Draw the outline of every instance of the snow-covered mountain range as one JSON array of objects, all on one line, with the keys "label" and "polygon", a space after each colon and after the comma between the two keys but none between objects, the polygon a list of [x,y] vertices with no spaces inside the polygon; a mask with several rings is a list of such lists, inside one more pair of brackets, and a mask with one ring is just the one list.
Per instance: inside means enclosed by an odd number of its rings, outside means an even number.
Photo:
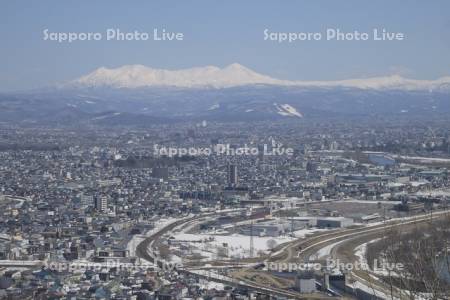
[{"label": "snow-covered mountain range", "polygon": [[398,75],[360,79],[353,79],[334,81],[295,81],[275,79],[265,75],[260,74],[240,64],[235,63],[222,68],[212,66],[200,67],[178,70],[172,70],[156,69],[140,65],[127,65],[113,69],[102,67],[69,83],[74,86],[97,87],[132,88],[163,86],[171,86],[183,88],[225,88],[248,85],[256,85],[258,84],[303,87],[324,87],[322,88],[342,87],[366,89],[388,89],[411,90],[432,90],[446,88],[450,88],[450,77],[445,77],[435,80],[417,80],[404,78]]},{"label": "snow-covered mountain range", "polygon": [[140,65],[125,66],[114,69],[100,68],[89,74],[59,86],[43,89],[12,93],[0,93],[0,122],[60,124],[144,125],[161,122],[197,121],[201,120],[216,121],[257,121],[290,120],[297,122],[319,119],[360,117],[367,118],[432,118],[450,115],[450,77],[433,80],[413,80],[396,76],[336,81],[292,81],[276,79],[260,74],[238,64],[233,64],[223,68],[210,66],[175,71],[154,69]]},{"label": "snow-covered mountain range", "polygon": [[170,86],[187,88],[196,87],[207,87],[222,88],[245,85],[261,84],[285,85],[289,82],[271,78],[257,73],[239,64],[232,64],[222,69],[214,66],[198,67],[180,70],[173,70],[155,69],[141,65],[128,65],[113,69],[109,69],[102,67],[87,75],[73,81],[72,83],[87,86],[109,86],[119,88],[132,88],[158,86]]}]

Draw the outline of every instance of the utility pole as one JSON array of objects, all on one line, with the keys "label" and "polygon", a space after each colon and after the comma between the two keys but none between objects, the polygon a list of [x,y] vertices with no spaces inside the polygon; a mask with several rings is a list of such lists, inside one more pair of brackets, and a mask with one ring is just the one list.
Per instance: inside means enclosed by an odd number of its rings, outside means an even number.
[{"label": "utility pole", "polygon": [[291,220],[291,235],[293,235],[294,229],[294,218],[292,215]]},{"label": "utility pole", "polygon": [[254,256],[254,247],[253,230],[253,219],[251,220],[250,231],[250,258],[253,258]]},{"label": "utility pole", "polygon": [[432,224],[433,220],[433,202],[431,202],[430,211],[430,224]]}]

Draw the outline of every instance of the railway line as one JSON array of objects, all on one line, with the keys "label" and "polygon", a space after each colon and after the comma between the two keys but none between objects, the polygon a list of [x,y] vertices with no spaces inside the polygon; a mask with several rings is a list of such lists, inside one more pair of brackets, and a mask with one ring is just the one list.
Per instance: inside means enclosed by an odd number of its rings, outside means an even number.
[{"label": "railway line", "polygon": [[[331,258],[338,258],[343,256],[338,249],[342,249],[348,241],[355,239],[369,240],[375,237],[383,234],[385,230],[396,227],[401,227],[424,222],[447,215],[448,211],[442,211],[438,212],[434,212],[432,217],[428,214],[424,215],[419,215],[400,220],[396,219],[390,220],[383,223],[368,227],[364,227],[336,230],[329,232],[316,234],[308,238],[294,241],[281,246],[280,248],[274,255],[266,257],[261,257],[259,263],[264,260],[277,263],[296,263],[308,261],[311,255],[315,254],[323,248],[331,245],[337,242],[341,242],[331,249]],[[310,295],[306,296],[294,291],[289,290],[282,287],[269,287],[249,279],[247,275],[255,272],[254,266],[258,261],[254,259],[242,260],[240,262],[228,261],[218,261],[218,266],[212,266],[210,261],[207,269],[216,269],[225,268],[219,264],[228,263],[238,270],[236,278],[224,279],[209,277],[210,280],[220,282],[232,286],[250,289],[255,291],[267,293],[276,296],[281,296],[298,299],[325,299],[330,297],[323,295]],[[154,257],[148,252],[153,243],[167,233],[190,222],[212,215],[213,214],[205,214],[199,216],[183,219],[170,224],[148,237],[137,246],[136,252],[137,256],[154,263]],[[204,278],[205,276],[194,271],[197,269],[202,269],[202,266],[187,265],[177,271]],[[354,279],[358,280],[363,284],[367,284],[367,277],[355,271],[352,275]],[[372,283],[373,289],[386,294],[388,291],[382,283]],[[273,276],[269,273],[265,272],[264,276]],[[163,262],[157,261],[160,267]]]}]

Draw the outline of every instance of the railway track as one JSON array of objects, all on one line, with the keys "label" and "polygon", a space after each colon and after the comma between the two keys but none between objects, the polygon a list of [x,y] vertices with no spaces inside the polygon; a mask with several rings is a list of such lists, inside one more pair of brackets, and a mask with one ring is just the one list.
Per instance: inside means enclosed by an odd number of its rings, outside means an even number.
[{"label": "railway track", "polygon": [[[339,230],[318,234],[308,238],[292,242],[285,245],[273,256],[261,258],[273,262],[281,263],[288,262],[301,262],[308,261],[310,256],[318,251],[322,248],[334,243],[341,241],[350,240],[354,238],[368,237],[380,234],[384,231],[389,228],[405,226],[419,222],[424,222],[430,220],[430,215],[421,215],[405,220],[390,220],[378,225],[368,227]],[[298,299],[325,299],[331,297],[323,296],[316,297],[311,295],[305,296],[295,292],[280,288],[274,287],[268,287],[250,280],[246,278],[245,274],[256,271],[250,267],[244,267],[239,272],[239,283],[234,280],[228,280],[209,278],[211,280],[220,282],[232,286],[251,289],[257,291],[271,294],[271,295],[288,297]],[[170,224],[148,237],[137,246],[136,255],[141,258],[154,263],[154,257],[148,253],[149,247],[164,235],[180,226],[185,225],[189,222],[215,214],[211,213],[180,220]],[[177,271],[200,277],[204,277],[185,267]],[[432,219],[437,218],[448,213],[446,212],[435,212]],[[385,291],[385,287],[377,285],[377,289]],[[248,261],[255,263],[255,258]],[[354,278],[361,278],[356,273]],[[156,261],[160,267],[162,262]],[[237,262],[229,261],[229,265]],[[244,263],[241,259],[240,264]],[[210,268],[214,269],[214,265]],[[190,267],[195,268],[195,266]]]}]

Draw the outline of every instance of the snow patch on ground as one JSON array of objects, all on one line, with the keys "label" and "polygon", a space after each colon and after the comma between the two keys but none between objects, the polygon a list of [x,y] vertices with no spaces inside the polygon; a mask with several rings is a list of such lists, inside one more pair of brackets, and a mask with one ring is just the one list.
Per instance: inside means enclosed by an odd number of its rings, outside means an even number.
[{"label": "snow patch on ground", "polygon": [[354,249],[355,251],[354,253],[357,258],[358,256],[358,259],[362,267],[365,268],[369,269],[369,267],[366,256],[367,245],[373,243],[374,243],[380,240],[380,238],[378,238],[365,243],[364,243],[358,246]]},{"label": "snow patch on ground", "polygon": [[220,290],[224,290],[225,286],[224,284],[212,281],[209,281],[204,279],[200,279],[199,282],[199,286],[204,289],[210,290],[211,289]]},{"label": "snow patch on ground", "polygon": [[314,254],[309,257],[310,261],[311,260],[323,259],[331,255],[331,252],[334,247],[341,243],[345,241],[346,240],[342,240],[326,246],[322,248]]},{"label": "snow patch on ground", "polygon": [[112,117],[117,116],[121,114],[120,112],[115,112],[115,113],[107,115],[96,117],[91,119],[94,120],[100,120]]},{"label": "snow patch on ground", "polygon": [[208,110],[215,110],[219,108],[220,108],[220,104],[215,104],[211,106]]},{"label": "snow patch on ground", "polygon": [[299,112],[295,109],[295,108],[288,104],[282,104],[280,105],[276,103],[274,103],[274,105],[277,109],[278,110],[277,113],[284,116],[295,117],[303,118],[302,117],[304,116]]}]

